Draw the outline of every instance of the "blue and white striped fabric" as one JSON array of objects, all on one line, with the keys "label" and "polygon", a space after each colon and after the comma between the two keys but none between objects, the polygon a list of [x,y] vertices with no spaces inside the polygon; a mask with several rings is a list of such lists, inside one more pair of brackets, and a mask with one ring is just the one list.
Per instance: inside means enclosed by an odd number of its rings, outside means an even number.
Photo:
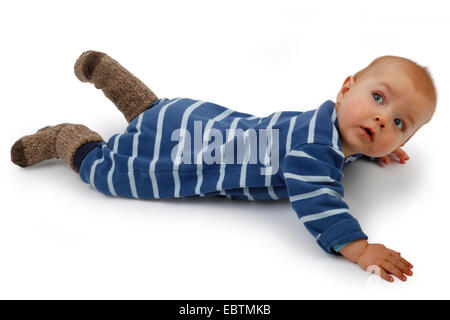
[{"label": "blue and white striped fabric", "polygon": [[[81,179],[103,193],[114,196],[140,198],[167,198],[213,196],[223,196],[230,199],[249,200],[273,200],[289,198],[293,208],[306,227],[316,238],[319,245],[328,253],[336,253],[332,248],[359,239],[367,239],[356,219],[351,216],[347,204],[343,201],[342,172],[345,158],[339,141],[339,133],[334,103],[329,99],[317,109],[305,112],[293,111],[276,112],[266,117],[258,117],[230,109],[213,103],[183,98],[171,99],[160,99],[130,123],[125,133],[113,136],[90,151],[81,164],[80,173]],[[243,152],[238,152],[237,145],[241,142],[244,147]],[[207,162],[205,156],[221,161]],[[261,140],[262,132],[267,133],[266,140]],[[199,135],[202,143],[197,143],[194,137]],[[226,150],[234,150],[230,157]],[[265,143],[265,148],[261,148],[261,141]],[[279,160],[279,165],[275,161],[275,155]]]}]

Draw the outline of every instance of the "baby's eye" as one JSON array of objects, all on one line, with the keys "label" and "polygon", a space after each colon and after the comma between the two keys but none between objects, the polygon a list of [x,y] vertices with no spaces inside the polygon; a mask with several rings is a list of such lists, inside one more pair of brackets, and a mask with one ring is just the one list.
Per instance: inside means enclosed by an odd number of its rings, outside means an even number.
[{"label": "baby's eye", "polygon": [[[381,95],[377,93],[373,93],[373,98],[374,96],[375,101],[380,102],[378,103],[383,104],[384,100],[382,96]],[[380,101],[381,99],[381,103]]]},{"label": "baby's eye", "polygon": [[403,128],[403,122],[399,119],[394,119],[394,123],[401,131]]}]

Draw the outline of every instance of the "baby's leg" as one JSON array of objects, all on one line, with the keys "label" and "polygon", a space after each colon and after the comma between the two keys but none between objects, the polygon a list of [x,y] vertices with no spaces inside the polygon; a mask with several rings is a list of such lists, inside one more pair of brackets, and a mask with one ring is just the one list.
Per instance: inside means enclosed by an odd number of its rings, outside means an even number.
[{"label": "baby's leg", "polygon": [[25,136],[15,142],[11,149],[11,158],[12,162],[22,167],[26,167],[34,165],[45,160],[56,158],[62,158],[75,172],[79,172],[80,162],[80,158],[85,155],[89,148],[94,146],[98,143],[103,141],[102,136],[83,125],[76,124],[63,123],[55,126],[48,126],[41,129],[31,135]]},{"label": "baby's leg", "polygon": [[130,122],[149,107],[154,102],[158,100],[157,96],[143,83],[111,57],[103,53],[94,51],[86,51],[77,60],[74,67],[75,74],[80,81],[93,83],[95,87],[102,90],[106,97],[110,99],[123,114],[128,122]]}]

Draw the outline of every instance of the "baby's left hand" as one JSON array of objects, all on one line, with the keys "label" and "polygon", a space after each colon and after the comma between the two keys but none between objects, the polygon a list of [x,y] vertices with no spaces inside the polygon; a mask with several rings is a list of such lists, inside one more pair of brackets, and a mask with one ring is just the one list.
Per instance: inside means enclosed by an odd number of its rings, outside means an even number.
[{"label": "baby's left hand", "polygon": [[[394,155],[395,155],[400,163],[405,164],[407,159],[408,161],[409,159],[409,157],[403,149],[399,148],[395,150],[389,155]],[[390,156],[386,156],[378,158],[378,163],[382,165],[384,164],[385,165],[389,164],[391,160]]]}]

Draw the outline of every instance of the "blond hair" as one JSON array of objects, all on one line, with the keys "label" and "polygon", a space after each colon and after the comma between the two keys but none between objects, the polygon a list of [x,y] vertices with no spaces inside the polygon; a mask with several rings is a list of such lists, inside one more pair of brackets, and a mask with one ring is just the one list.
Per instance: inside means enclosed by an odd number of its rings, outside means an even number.
[{"label": "blond hair", "polygon": [[436,107],[437,99],[437,93],[434,81],[427,67],[422,66],[417,63],[416,62],[406,58],[395,56],[386,55],[377,58],[371,62],[368,66],[354,74],[353,77],[355,81],[372,72],[377,69],[381,66],[391,63],[395,63],[399,64],[404,67],[405,73],[409,76],[413,83],[415,90],[430,100],[430,101]]}]

